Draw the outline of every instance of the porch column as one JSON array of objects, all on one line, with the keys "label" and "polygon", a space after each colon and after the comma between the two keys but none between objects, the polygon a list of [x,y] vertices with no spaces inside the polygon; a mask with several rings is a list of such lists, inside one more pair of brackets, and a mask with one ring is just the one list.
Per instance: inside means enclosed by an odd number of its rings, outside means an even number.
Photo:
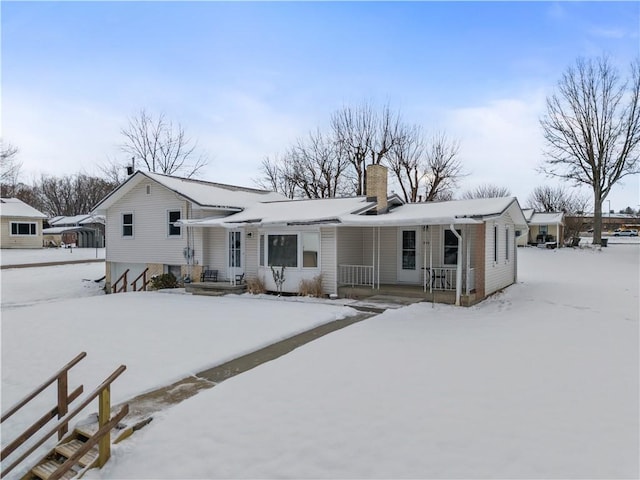
[{"label": "porch column", "polygon": [[[456,296],[455,305],[458,306],[460,305],[460,301],[462,282],[462,256],[459,248],[458,251],[456,269]],[[458,240],[458,245],[462,245],[462,236],[458,234],[453,224],[450,224],[449,228],[454,234]]]}]

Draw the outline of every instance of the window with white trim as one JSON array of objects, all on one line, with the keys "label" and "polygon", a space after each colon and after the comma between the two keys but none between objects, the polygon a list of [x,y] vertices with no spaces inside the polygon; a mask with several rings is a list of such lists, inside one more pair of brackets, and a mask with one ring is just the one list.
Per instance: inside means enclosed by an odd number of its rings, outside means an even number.
[{"label": "window with white trim", "polygon": [[[457,265],[458,256],[459,252],[459,239],[449,228],[444,231],[444,265]],[[462,235],[461,234],[461,230],[456,230],[458,234]]]},{"label": "window with white trim", "polygon": [[297,268],[298,264],[298,234],[278,234],[276,235],[268,235],[268,266],[280,266]]},{"label": "window with white trim", "polygon": [[510,246],[510,241],[509,243],[510,235],[509,227],[507,225],[505,228],[505,257],[506,261],[509,261],[509,257],[510,251],[509,252]]},{"label": "window with white trim", "polygon": [[318,259],[320,248],[320,240],[318,232],[305,232],[301,234],[302,240],[302,268],[316,268],[319,266]]},{"label": "window with white trim", "polygon": [[176,224],[181,218],[181,210],[176,210],[174,211],[168,211],[168,236],[173,237],[181,237],[181,226]]},{"label": "window with white trim", "polygon": [[37,223],[33,222],[11,222],[11,236],[33,236],[37,235]]},{"label": "window with white trim", "polygon": [[265,236],[266,235],[262,234],[259,237],[259,265],[264,267],[265,263]]},{"label": "window with white trim", "polygon": [[122,213],[122,237],[133,237],[133,213]]}]

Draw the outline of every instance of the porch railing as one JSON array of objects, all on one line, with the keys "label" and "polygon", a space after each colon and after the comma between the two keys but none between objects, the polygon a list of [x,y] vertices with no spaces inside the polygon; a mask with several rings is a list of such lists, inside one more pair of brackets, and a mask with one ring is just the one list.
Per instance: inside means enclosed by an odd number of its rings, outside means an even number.
[{"label": "porch railing", "polygon": [[425,271],[427,275],[426,284],[427,289],[440,290],[450,290],[455,291],[456,287],[456,267],[434,267],[432,268],[427,268]]},{"label": "porch railing", "polygon": [[147,273],[149,270],[149,268],[145,268],[145,269],[131,284],[132,287],[134,292],[138,291],[137,284],[137,283],[140,279],[142,284],[139,290],[141,291],[145,291],[147,290],[147,286],[151,281],[151,280],[147,278]]},{"label": "porch railing", "polygon": [[366,265],[338,265],[338,285],[359,286],[367,286],[374,287],[374,267]]}]

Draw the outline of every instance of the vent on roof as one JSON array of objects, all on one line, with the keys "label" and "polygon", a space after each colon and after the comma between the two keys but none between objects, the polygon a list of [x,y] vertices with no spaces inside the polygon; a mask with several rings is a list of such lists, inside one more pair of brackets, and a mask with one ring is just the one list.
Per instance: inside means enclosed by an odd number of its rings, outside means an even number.
[{"label": "vent on roof", "polygon": [[151,192],[151,187],[150,185],[146,185],[146,193],[148,196]]}]

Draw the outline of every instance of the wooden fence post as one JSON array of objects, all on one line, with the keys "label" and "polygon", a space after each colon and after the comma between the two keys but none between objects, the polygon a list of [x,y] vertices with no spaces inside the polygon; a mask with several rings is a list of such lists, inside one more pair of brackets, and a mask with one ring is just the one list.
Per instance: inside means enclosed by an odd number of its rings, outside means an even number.
[{"label": "wooden fence post", "polygon": [[[98,417],[99,423],[99,427],[106,425],[110,419],[110,385],[108,385],[99,393],[99,412]],[[110,447],[111,443],[110,438],[110,432],[107,432],[99,441],[99,448],[98,467],[102,468],[110,457]]]},{"label": "wooden fence post", "polygon": [[[58,389],[57,396],[58,394],[58,420],[68,413],[68,373],[65,369],[65,371],[61,373],[58,379],[57,385]],[[58,440],[62,439],[64,435],[68,432],[68,425],[64,424],[58,431]]]}]

